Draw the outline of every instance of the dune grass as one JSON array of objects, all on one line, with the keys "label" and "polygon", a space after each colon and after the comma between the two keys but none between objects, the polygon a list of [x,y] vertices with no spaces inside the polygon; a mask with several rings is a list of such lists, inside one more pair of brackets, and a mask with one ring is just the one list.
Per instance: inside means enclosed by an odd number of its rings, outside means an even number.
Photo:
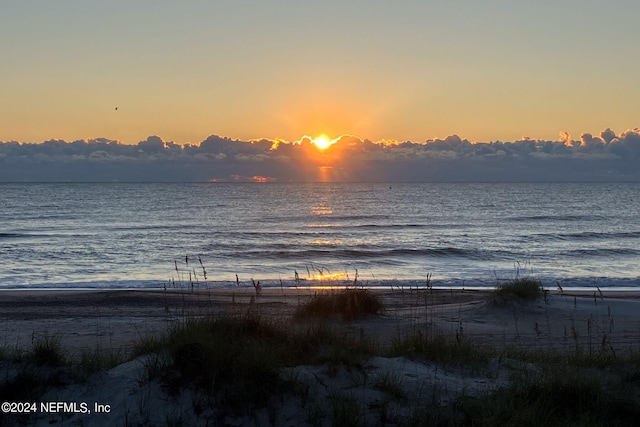
[{"label": "dune grass", "polygon": [[67,357],[62,347],[60,337],[51,335],[45,333],[44,335],[33,339],[31,355],[37,365],[60,366],[65,363]]},{"label": "dune grass", "polygon": [[[611,360],[605,367],[599,355],[586,353],[570,353],[538,350],[514,352],[508,349],[500,351],[475,346],[481,352],[470,360],[481,360],[489,351],[492,356],[488,361],[509,360],[510,380],[507,385],[496,390],[474,395],[462,395],[444,406],[428,402],[413,411],[404,425],[411,426],[606,426],[635,426],[640,416],[640,373],[639,352],[634,352]],[[463,366],[469,366],[468,360]]]},{"label": "dune grass", "polygon": [[457,364],[486,363],[495,352],[488,348],[480,345],[473,341],[460,336],[448,336],[441,334],[429,335],[418,330],[417,333],[404,337],[394,339],[391,346],[386,353],[390,357],[395,357],[404,356],[417,359],[436,362],[444,364]]},{"label": "dune grass", "polygon": [[[462,395],[447,404],[426,401],[401,419],[386,413],[390,401],[405,401],[410,397],[403,388],[402,377],[391,372],[381,372],[367,380],[388,397],[380,405],[380,421],[389,418],[394,425],[421,426],[562,426],[635,425],[640,416],[640,352],[623,355],[607,352],[552,352],[538,349],[534,351],[489,348],[454,332],[449,336],[416,326],[413,334],[397,337],[389,347],[381,348],[365,335],[331,328],[322,320],[338,318],[348,321],[382,313],[385,308],[377,294],[363,289],[349,288],[319,293],[299,305],[293,319],[310,320],[297,322],[288,317],[276,319],[263,316],[251,305],[246,312],[209,315],[186,316],[163,335],[147,335],[140,340],[132,357],[145,356],[147,381],[158,381],[173,395],[189,390],[200,411],[207,408],[231,414],[247,414],[264,407],[274,407],[274,397],[300,393],[298,383],[281,375],[283,368],[305,365],[318,365],[346,368],[360,372],[369,356],[402,357],[444,365],[446,369],[496,365],[507,359],[516,360],[521,368],[514,369],[508,386],[474,395]],[[17,358],[20,367],[16,374],[0,383],[0,398],[7,400],[34,400],[48,388],[60,385],[67,374],[65,366],[71,363],[57,337],[46,335],[34,340],[31,350]],[[335,392],[324,409],[311,402],[307,407],[311,425],[325,425],[322,420],[338,425],[364,425],[366,409],[352,395],[342,395]],[[513,284],[504,284],[498,293],[501,300],[529,301],[542,297],[540,282],[521,279]],[[101,358],[97,352],[82,353],[79,364],[92,371],[107,368],[117,362]]]},{"label": "dune grass", "polygon": [[295,314],[296,318],[318,317],[323,318],[338,316],[345,321],[352,321],[367,316],[378,315],[384,313],[384,306],[378,295],[364,288],[357,288],[347,287],[347,288],[316,293],[310,300],[298,307]]},{"label": "dune grass", "polygon": [[568,426],[635,426],[640,416],[640,400],[635,396],[624,395],[629,391],[629,385],[618,381],[608,383],[599,378],[587,375],[583,370],[565,369],[561,372],[549,372],[539,375],[522,376],[514,379],[508,387],[477,396],[462,396],[451,405],[438,408],[427,406],[413,413],[407,425],[412,426],[430,425],[437,426]]},{"label": "dune grass", "polygon": [[6,372],[2,382],[0,380],[0,401],[30,401],[38,398],[49,388],[62,385],[69,375],[65,370],[69,359],[61,344],[60,337],[46,334],[39,336],[33,335],[31,348],[27,351],[16,350],[10,353],[6,352],[3,358],[13,369]]},{"label": "dune grass", "polygon": [[143,341],[137,350],[136,354],[168,354],[164,363],[150,365],[149,376],[157,376],[174,393],[185,387],[193,387],[212,396],[211,404],[227,407],[234,413],[242,413],[253,408],[266,406],[273,394],[284,393],[287,385],[278,375],[282,368],[301,364],[350,363],[355,359],[364,357],[374,352],[373,343],[362,337],[339,334],[320,325],[297,329],[275,321],[268,320],[257,314],[251,312],[238,317],[220,315],[189,319],[183,324],[170,330],[166,336]]},{"label": "dune grass", "polygon": [[493,296],[495,302],[516,301],[535,301],[544,298],[544,289],[541,280],[529,277],[525,277],[521,278],[517,278],[497,285],[494,291]]}]

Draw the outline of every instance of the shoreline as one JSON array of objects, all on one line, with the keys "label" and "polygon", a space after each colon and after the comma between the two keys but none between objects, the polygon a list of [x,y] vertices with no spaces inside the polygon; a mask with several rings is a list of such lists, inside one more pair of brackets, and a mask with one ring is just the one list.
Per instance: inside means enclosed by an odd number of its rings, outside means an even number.
[{"label": "shoreline", "polygon": [[[0,288],[0,302],[4,301],[3,296],[22,294],[27,297],[31,294],[53,294],[57,295],[95,293],[140,293],[194,294],[203,294],[220,295],[236,293],[243,294],[255,294],[255,288],[250,286],[208,287],[196,287],[192,289],[186,286],[181,288],[74,288]],[[376,293],[407,293],[412,292],[455,293],[474,292],[488,294],[495,290],[495,287],[474,286],[447,287],[441,286],[425,287],[371,286],[359,285],[355,286],[340,284],[334,285],[300,286],[264,286],[260,289],[263,295],[287,294],[296,293],[310,293],[344,289],[348,288],[363,289]],[[557,288],[543,288],[550,295],[569,295],[586,296],[591,295],[595,292],[599,295],[597,288],[577,287],[566,287],[562,291]],[[640,288],[631,287],[609,288],[600,288],[601,293],[606,297],[630,296],[636,298],[640,298]]]},{"label": "shoreline", "polygon": [[[464,290],[475,291],[493,291],[499,283],[511,281],[513,279],[501,279],[497,281],[488,281],[478,280],[479,284],[474,285],[464,284],[465,280],[451,280],[463,284],[449,284],[447,280],[444,284],[437,284],[439,281],[432,280],[429,286],[425,286],[425,280],[409,279],[380,279],[373,281],[360,280],[355,283],[350,280],[312,280],[302,279],[297,286],[294,279],[283,281],[276,279],[260,279],[262,290],[293,291],[353,288],[363,288],[373,291],[407,291],[411,290],[460,291]],[[157,285],[151,286],[76,286],[22,285],[0,285],[0,294],[11,292],[74,292],[105,291],[160,291],[177,292],[206,291],[237,291],[245,289],[254,290],[251,282],[242,280],[239,287],[233,280],[220,280],[194,284],[193,288],[187,283],[166,286],[162,281],[152,281]],[[574,293],[596,292],[619,293],[640,294],[640,277],[619,279],[623,281],[637,283],[633,286],[597,284],[589,285],[564,285],[561,291],[557,284],[557,280],[553,286],[545,286],[543,281],[543,289],[551,293],[557,292]]]}]

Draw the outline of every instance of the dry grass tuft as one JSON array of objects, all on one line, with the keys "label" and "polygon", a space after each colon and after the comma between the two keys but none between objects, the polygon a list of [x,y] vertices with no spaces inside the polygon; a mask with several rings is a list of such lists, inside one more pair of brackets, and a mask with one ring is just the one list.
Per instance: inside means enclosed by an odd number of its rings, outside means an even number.
[{"label": "dry grass tuft", "polygon": [[349,321],[355,320],[366,316],[377,315],[384,313],[384,306],[380,298],[369,290],[360,288],[347,288],[337,291],[330,291],[316,294],[307,302],[303,304],[296,310],[295,317],[299,318],[314,317],[327,318],[336,315],[340,316],[342,320]]},{"label": "dry grass tuft", "polygon": [[544,297],[544,290],[541,282],[539,279],[529,278],[517,278],[502,284],[498,284],[494,292],[494,301],[535,301]]}]

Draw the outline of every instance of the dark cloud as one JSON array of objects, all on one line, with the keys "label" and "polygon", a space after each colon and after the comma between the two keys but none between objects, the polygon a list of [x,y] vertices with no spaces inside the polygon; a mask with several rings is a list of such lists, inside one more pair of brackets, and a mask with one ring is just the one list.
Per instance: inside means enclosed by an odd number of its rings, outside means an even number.
[{"label": "dark cloud", "polygon": [[611,142],[616,136],[614,132],[609,128],[608,128],[601,132],[600,136],[607,144]]},{"label": "dark cloud", "polygon": [[420,142],[371,141],[351,135],[340,136],[327,150],[320,151],[308,136],[293,142],[278,140],[241,141],[213,135],[198,144],[177,144],[154,135],[133,145],[103,138],[73,141],[51,140],[39,143],[0,142],[0,181],[289,181],[507,181],[640,181],[640,129],[635,128],[617,135],[609,128],[598,136],[583,132],[579,140],[572,140],[568,133],[562,131],[557,141],[538,140],[526,137],[516,141],[471,142],[456,135]]}]

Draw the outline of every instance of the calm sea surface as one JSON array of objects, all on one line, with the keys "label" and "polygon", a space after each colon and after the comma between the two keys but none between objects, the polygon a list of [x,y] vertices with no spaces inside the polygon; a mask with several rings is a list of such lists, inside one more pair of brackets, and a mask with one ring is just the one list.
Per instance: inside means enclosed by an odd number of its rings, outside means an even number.
[{"label": "calm sea surface", "polygon": [[497,280],[532,275],[541,279],[546,287],[555,288],[558,282],[564,287],[640,287],[640,183],[617,184],[139,184],[0,184],[0,288],[32,287],[85,288],[161,287],[194,282],[196,286],[236,286],[236,274],[241,286],[251,286],[251,278],[268,286],[306,286],[340,279],[370,286],[405,286],[423,284],[429,276],[434,286],[494,286]]}]

